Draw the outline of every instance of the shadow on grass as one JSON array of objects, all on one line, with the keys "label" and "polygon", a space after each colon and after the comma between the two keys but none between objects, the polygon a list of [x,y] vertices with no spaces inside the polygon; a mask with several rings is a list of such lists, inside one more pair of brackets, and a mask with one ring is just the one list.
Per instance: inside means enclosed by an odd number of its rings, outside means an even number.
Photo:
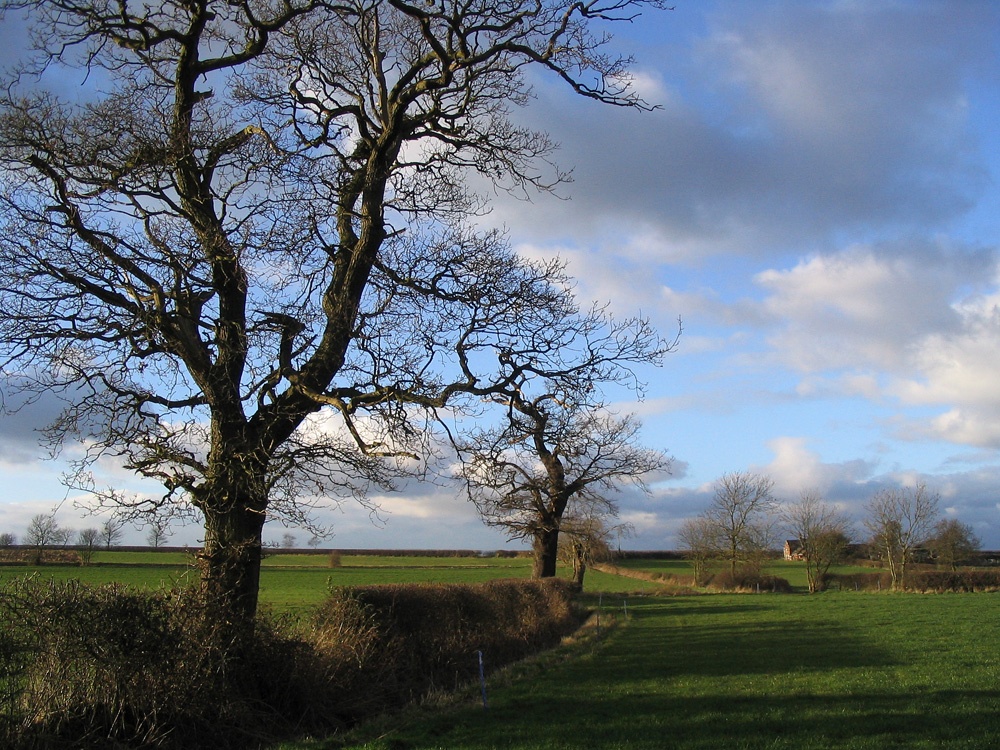
[{"label": "shadow on grass", "polygon": [[508,748],[676,748],[680,749],[737,748],[995,748],[1000,737],[1000,696],[994,691],[969,690],[920,695],[857,694],[844,696],[790,696],[770,695],[753,698],[733,698],[725,696],[673,697],[639,692],[589,700],[549,698],[530,710],[518,700],[459,722],[428,744],[422,738],[411,744],[403,734],[393,747]]},{"label": "shadow on grass", "polygon": [[1000,692],[993,689],[907,690],[896,683],[904,667],[892,652],[860,637],[849,621],[839,624],[824,621],[823,616],[787,621],[765,601],[755,597],[691,605],[661,600],[637,606],[635,619],[589,656],[539,671],[495,692],[489,711],[467,708],[425,718],[365,746],[368,750],[449,748],[453,750],[589,748],[668,748],[705,750],[719,748],[984,748],[1000,746]]}]

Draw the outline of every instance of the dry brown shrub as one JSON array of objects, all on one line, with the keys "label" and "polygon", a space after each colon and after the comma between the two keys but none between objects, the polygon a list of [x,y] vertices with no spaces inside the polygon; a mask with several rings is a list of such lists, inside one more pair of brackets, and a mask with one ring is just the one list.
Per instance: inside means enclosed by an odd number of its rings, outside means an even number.
[{"label": "dry brown shrub", "polygon": [[88,587],[75,582],[47,583],[21,578],[0,589],[0,746],[10,750],[45,748],[251,748],[272,745],[277,739],[303,733],[328,734],[338,727],[399,706],[434,689],[449,689],[476,676],[480,650],[492,669],[554,644],[577,624],[566,581],[502,581],[479,585],[377,586],[335,590],[309,626],[259,616],[250,633],[233,634],[221,613],[191,589],[141,593],[121,586]]},{"label": "dry brown shrub", "polygon": [[337,702],[341,718],[348,721],[401,706],[436,689],[451,689],[476,677],[479,651],[492,669],[553,645],[578,623],[571,604],[571,585],[561,580],[535,581],[511,580],[472,585],[450,584],[384,585],[335,589],[318,611],[311,639],[336,678],[341,695]]},{"label": "dry brown shrub", "polygon": [[792,593],[792,587],[786,579],[776,576],[763,574],[750,570],[737,570],[734,575],[731,571],[725,570],[716,574],[713,578],[710,585],[714,588],[724,591],[729,591],[743,593]]}]

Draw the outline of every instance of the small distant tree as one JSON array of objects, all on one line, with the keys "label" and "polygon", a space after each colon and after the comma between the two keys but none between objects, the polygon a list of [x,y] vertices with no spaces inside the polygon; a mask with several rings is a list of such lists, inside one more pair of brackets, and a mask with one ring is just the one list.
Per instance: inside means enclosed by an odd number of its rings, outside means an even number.
[{"label": "small distant tree", "polygon": [[871,535],[871,545],[878,558],[885,562],[890,573],[892,589],[897,590],[904,588],[907,567],[915,551],[930,535],[938,516],[939,494],[929,492],[923,483],[914,487],[883,490],[877,493],[866,506],[867,516],[864,523]]},{"label": "small distant tree", "polygon": [[75,529],[68,527],[57,527],[52,538],[52,545],[57,547],[66,548],[77,537],[77,532]]},{"label": "small distant tree", "polygon": [[289,533],[285,533],[282,537],[281,544],[282,549],[291,549],[296,547],[297,542],[296,538],[293,534]]},{"label": "small distant tree", "polygon": [[588,508],[583,503],[563,518],[560,526],[559,549],[559,560],[573,568],[573,583],[582,588],[587,568],[595,563],[611,560],[614,554],[611,544],[615,537],[626,535],[631,532],[631,526],[622,523],[612,524],[602,507]]},{"label": "small distant tree", "polygon": [[17,541],[16,535],[8,532],[0,533],[0,548],[5,548],[10,547],[16,545]]},{"label": "small distant tree", "polygon": [[80,531],[77,536],[77,541],[78,551],[84,565],[88,565],[92,561],[94,553],[101,542],[101,532],[95,528],[88,528]]},{"label": "small distant tree", "polygon": [[24,536],[24,541],[26,545],[34,548],[34,560],[36,565],[40,565],[43,560],[44,549],[53,545],[61,538],[62,531],[51,514],[36,514],[30,520]]},{"label": "small distant tree", "polygon": [[822,582],[830,567],[844,559],[850,543],[850,521],[845,515],[826,502],[814,491],[804,492],[798,502],[787,507],[782,515],[791,535],[797,539],[806,568],[809,591],[813,593],[822,589]]},{"label": "small distant tree", "polygon": [[687,519],[681,526],[678,532],[678,537],[685,551],[686,558],[692,565],[695,585],[701,586],[707,584],[708,574],[708,567],[711,561],[719,556],[718,534],[714,524],[703,516]]},{"label": "small distant tree", "polygon": [[724,475],[718,480],[714,499],[704,516],[712,527],[721,553],[730,566],[730,573],[734,578],[741,567],[759,571],[774,542],[773,532],[776,521],[774,514],[778,505],[772,494],[773,481],[767,476],[750,472],[735,472]]},{"label": "small distant tree", "polygon": [[148,545],[154,548],[158,548],[164,544],[167,539],[172,533],[169,528],[169,521],[164,518],[154,517],[147,532],[146,538]]},{"label": "small distant tree", "polygon": [[956,519],[942,519],[934,527],[933,534],[926,544],[932,558],[938,566],[954,571],[958,566],[971,560],[981,548],[981,542],[970,526]]},{"label": "small distant tree", "polygon": [[322,540],[318,535],[313,535],[307,542],[307,544],[310,548],[315,549],[319,546]]},{"label": "small distant tree", "polygon": [[112,518],[107,520],[102,524],[100,532],[100,538],[106,550],[120,544],[123,536],[123,527],[124,523],[121,520]]}]

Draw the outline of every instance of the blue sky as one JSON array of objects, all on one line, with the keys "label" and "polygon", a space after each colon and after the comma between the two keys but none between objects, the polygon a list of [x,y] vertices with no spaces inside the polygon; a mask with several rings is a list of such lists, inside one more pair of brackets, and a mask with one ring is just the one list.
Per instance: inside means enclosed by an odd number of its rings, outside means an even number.
[{"label": "blue sky", "polygon": [[[617,48],[635,56],[635,85],[658,110],[635,113],[576,98],[555,80],[537,79],[534,102],[517,116],[560,141],[558,163],[575,171],[560,199],[541,195],[528,203],[500,195],[483,224],[506,227],[515,246],[526,256],[567,258],[581,298],[608,301],[615,313],[649,315],[666,335],[683,319],[681,346],[660,369],[643,373],[650,387],[641,404],[622,396],[619,408],[641,414],[646,442],[675,456],[673,475],[655,483],[651,495],[622,494],[622,515],[636,530],[622,545],[643,550],[672,548],[679,523],[705,509],[720,474],[748,470],[770,474],[782,500],[813,489],[860,519],[865,501],[879,488],[923,481],[941,496],[942,511],[972,525],[988,548],[1000,548],[1000,262],[1000,134],[1000,5],[983,1],[714,2],[678,0],[673,11],[650,14],[615,30]],[[507,545],[502,534],[483,528],[457,489],[425,484],[379,498],[379,515],[348,504],[327,515],[336,535],[327,544],[342,547],[427,547],[491,549]],[[60,504],[59,521],[78,528],[87,525],[57,481],[59,462],[41,462],[27,413],[0,421],[0,530],[21,534],[29,516]],[[172,543],[195,543],[199,530],[178,527]],[[133,480],[105,466],[125,486]],[[276,526],[267,536],[277,540],[285,530]]]}]

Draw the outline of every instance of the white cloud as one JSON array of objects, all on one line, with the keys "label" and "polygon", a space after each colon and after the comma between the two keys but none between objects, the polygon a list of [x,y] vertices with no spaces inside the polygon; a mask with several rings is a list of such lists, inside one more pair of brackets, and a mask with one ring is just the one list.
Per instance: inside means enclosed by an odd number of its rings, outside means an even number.
[{"label": "white cloud", "polygon": [[760,470],[775,481],[776,491],[783,498],[794,501],[802,491],[817,490],[826,495],[839,485],[862,482],[870,477],[875,465],[862,459],[838,463],[824,463],[818,453],[808,449],[808,438],[786,436],[773,439],[767,444],[774,454],[773,460]]},{"label": "white cloud", "polygon": [[842,252],[805,259],[789,270],[770,270],[759,273],[754,281],[769,293],[761,306],[765,317],[776,325],[770,342],[786,364],[805,373],[842,368],[875,368],[892,371],[911,366],[914,347],[931,336],[949,337],[960,328],[961,320],[952,303],[963,286],[981,283],[984,266],[990,270],[991,258],[954,256],[932,249],[923,252],[918,248],[855,246]]}]

